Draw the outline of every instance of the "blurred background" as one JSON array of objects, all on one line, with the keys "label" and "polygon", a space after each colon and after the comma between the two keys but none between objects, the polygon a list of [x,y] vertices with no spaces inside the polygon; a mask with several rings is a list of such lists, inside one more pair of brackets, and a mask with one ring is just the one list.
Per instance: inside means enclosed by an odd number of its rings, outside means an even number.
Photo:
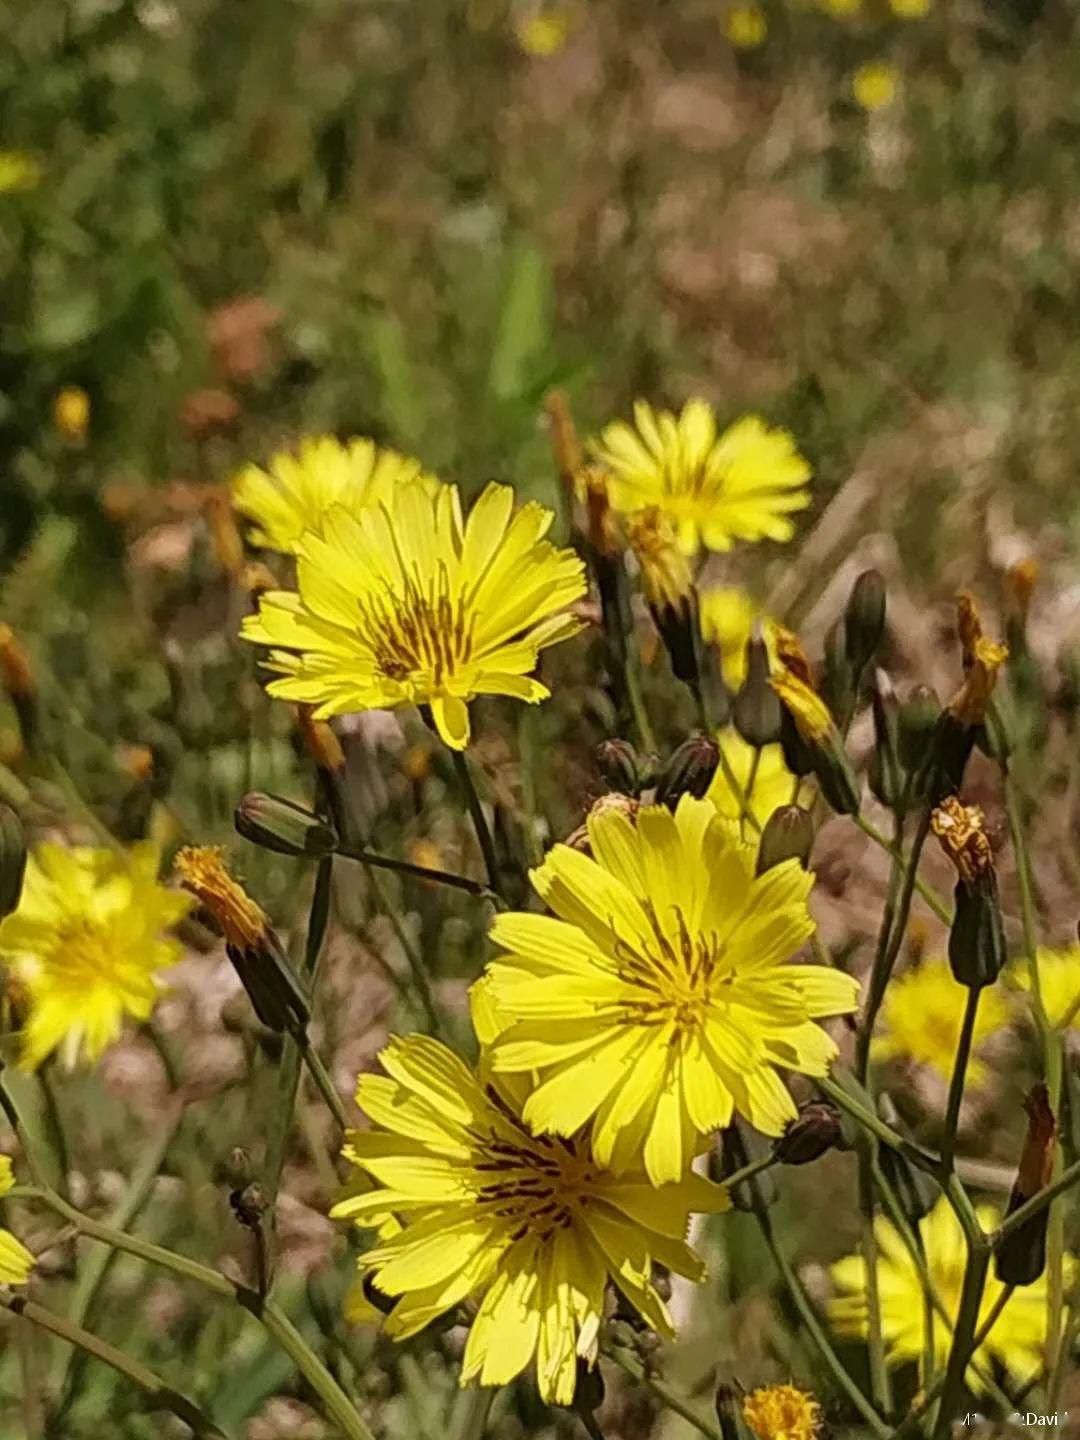
[{"label": "blurred background", "polygon": [[[894,673],[948,687],[957,662],[942,646],[957,585],[980,586],[991,611],[1009,565],[1035,554],[1049,580],[1032,607],[1031,645],[1075,719],[1080,339],[1080,14],[1070,0],[648,0],[540,5],[493,0],[17,0],[0,19],[0,613],[28,650],[42,704],[39,735],[0,701],[0,794],[41,829],[231,843],[235,800],[252,787],[311,798],[286,707],[269,705],[234,634],[248,600],[216,498],[235,471],[310,433],[362,434],[414,454],[470,495],[499,478],[564,513],[542,409],[546,391],[562,387],[586,435],[643,396],[660,405],[703,395],[725,422],[750,409],[791,430],[816,475],[798,546],[744,549],[714,570],[818,640],[858,570],[874,562],[889,579]],[[196,930],[159,1024],[179,1055],[185,1119],[137,1225],[188,1253],[247,1264],[226,1203],[232,1147],[255,1144],[276,1061],[211,936]],[[340,1319],[351,1266],[325,1212],[336,1183],[324,1115],[311,1096],[286,1166],[278,1224],[286,1295],[297,1324],[316,1335],[392,1440],[441,1429],[456,1365],[453,1335],[397,1349]],[[90,1319],[114,1341],[206,1397],[220,1423],[253,1440],[332,1436],[282,1358],[235,1317],[126,1262],[115,1267]],[[500,701],[478,706],[479,755],[496,802],[542,817],[525,848],[568,833],[600,786],[589,757],[610,721],[579,648],[555,658],[556,700],[523,721]],[[671,1373],[707,1409],[719,1364],[754,1382],[816,1377],[751,1222],[737,1215]],[[387,1033],[422,1016],[399,935],[357,869],[338,888],[322,1041],[343,1094]],[[373,839],[427,864],[474,864],[449,774],[422,731],[371,716],[348,749],[356,792]],[[171,1085],[155,1048],[136,1036],[93,1072],[55,1079],[64,1130],[78,1139],[72,1191],[89,1209],[114,1202]],[[451,1011],[477,970],[483,915],[473,900],[410,883],[390,887]],[[1074,728],[1026,783],[1056,818],[1039,893],[1050,938],[1072,938],[1077,887]],[[882,857],[827,838],[817,856],[824,933],[842,954],[866,949],[887,879]],[[833,1156],[787,1202],[793,1250],[806,1249],[811,1285],[856,1236],[850,1157]],[[111,1372],[75,1364],[59,1437],[172,1435]],[[307,871],[248,846],[237,851],[248,886],[296,944],[311,889]],[[1007,1188],[1019,1121],[1015,1088],[989,1091],[967,1134],[997,1189]],[[498,1438],[577,1433],[523,1385],[499,1402],[492,1424]],[[611,1399],[604,1434],[629,1440],[689,1433],[637,1391]],[[12,1346],[0,1358],[0,1431],[20,1433],[19,1369]],[[847,1215],[822,1239],[823,1173],[846,1187]],[[60,1294],[78,1283],[71,1247],[49,1252]],[[678,696],[662,722],[666,741],[685,735],[693,708]],[[907,1104],[911,1123],[942,1097],[923,1076]],[[1001,1073],[1026,1074],[1030,1046],[1005,1042]]]}]

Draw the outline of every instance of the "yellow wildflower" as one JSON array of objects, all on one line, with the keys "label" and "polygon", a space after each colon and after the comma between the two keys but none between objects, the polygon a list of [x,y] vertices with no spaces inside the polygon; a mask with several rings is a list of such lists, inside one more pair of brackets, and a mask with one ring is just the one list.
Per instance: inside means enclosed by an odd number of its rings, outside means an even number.
[{"label": "yellow wildflower", "polygon": [[253,523],[251,538],[256,545],[295,554],[306,531],[318,529],[331,506],[343,506],[354,516],[370,505],[388,502],[399,486],[416,481],[431,490],[435,479],[422,472],[421,461],[376,446],[371,439],[355,438],[343,443],[330,435],[303,439],[295,454],[285,451],[273,455],[266,470],[250,464],[235,477],[232,484],[232,505]]},{"label": "yellow wildflower", "polygon": [[0,194],[33,189],[40,183],[42,172],[41,164],[27,152],[19,150],[0,150]]},{"label": "yellow wildflower", "polygon": [[898,75],[894,66],[885,62],[871,62],[858,67],[852,77],[851,87],[853,96],[857,104],[866,111],[871,112],[887,107],[896,99],[899,87]]},{"label": "yellow wildflower", "polygon": [[766,40],[768,28],[766,16],[760,6],[753,4],[739,4],[731,7],[726,13],[723,20],[724,33],[729,42],[736,48],[750,50],[758,47]]},{"label": "yellow wildflower", "polygon": [[18,909],[0,924],[0,961],[21,985],[30,1009],[22,1035],[22,1067],[35,1070],[58,1046],[64,1063],[71,1067],[80,1056],[93,1063],[119,1035],[125,1014],[144,1021],[151,1013],[161,989],[158,972],[177,961],[181,947],[162,933],[189,911],[190,897],[158,884],[158,846],[143,841],[126,853],[87,847],[66,848],[46,842],[30,855]]},{"label": "yellow wildflower", "polygon": [[854,979],[826,967],[787,963],[814,931],[806,901],[813,881],[794,859],[755,877],[755,847],[745,845],[710,801],[683,796],[674,815],[663,807],[641,807],[633,819],[615,808],[592,814],[587,821],[591,857],[557,844],[531,876],[535,890],[556,915],[501,913],[492,924],[491,939],[506,952],[488,965],[485,984],[505,1027],[494,1040],[491,1062],[498,1073],[539,1072],[539,1084],[525,1103],[525,1120],[540,1132],[568,1135],[595,1116],[593,1144],[597,1160],[621,1173],[641,1161],[654,1185],[683,1176],[702,1135],[728,1125],[736,1111],[765,1133],[778,1136],[797,1110],[775,1067],[824,1076],[837,1050],[817,1019],[854,1010],[859,989]]},{"label": "yellow wildflower", "polygon": [[371,1227],[391,1213],[403,1222],[400,1234],[383,1236],[358,1262],[381,1292],[396,1301],[384,1323],[388,1335],[403,1340],[470,1297],[478,1303],[465,1348],[460,1383],[507,1384],[535,1360],[540,1394],[548,1401],[566,1405],[572,1401],[579,1358],[594,1365],[609,1279],[656,1330],[671,1335],[670,1317],[652,1282],[653,1262],[691,1279],[702,1279],[703,1264],[684,1241],[690,1212],[725,1208],[724,1191],[693,1173],[671,1185],[655,1190],[640,1172],[618,1177],[594,1158],[581,1132],[559,1141],[533,1134],[521,1116],[516,1092],[475,1074],[451,1051],[435,1039],[415,1034],[392,1039],[380,1057],[385,1074],[360,1076],[356,1102],[377,1128],[349,1134],[344,1155],[378,1187],[340,1201],[331,1214]]},{"label": "yellow wildflower", "polygon": [[890,8],[895,16],[902,19],[916,19],[923,18],[929,14],[932,4],[932,0],[889,0]]},{"label": "yellow wildflower", "polygon": [[535,703],[547,697],[550,691],[532,675],[541,649],[577,633],[582,623],[567,609],[586,592],[582,561],[570,551],[557,549],[542,538],[555,517],[546,508],[531,502],[514,514],[512,489],[491,483],[463,522],[457,487],[440,484],[433,495],[416,484],[398,486],[386,501],[353,514],[338,505],[327,512],[321,535],[308,531],[298,547],[298,592],[270,592],[260,597],[259,613],[243,622],[243,639],[273,647],[266,667],[281,676],[266,687],[271,695],[312,705],[315,720],[351,711],[427,704],[441,737],[454,749],[464,749],[470,734],[467,701],[478,694],[500,694]]},{"label": "yellow wildflower", "polygon": [[[723,679],[731,691],[736,692],[745,680],[747,664],[746,647],[751,638],[755,621],[764,619],[762,610],[749,594],[739,587],[719,586],[702,591],[699,600],[699,612],[702,637],[718,649]],[[764,625],[763,634],[770,662],[775,662],[775,647],[770,625]]]},{"label": "yellow wildflower", "polygon": [[[10,1231],[0,1226],[0,1285],[22,1285],[26,1283],[35,1265],[34,1257]],[[0,1155],[0,1199],[13,1189],[15,1183],[11,1158],[6,1155]]]},{"label": "yellow wildflower", "polygon": [[656,504],[669,515],[684,553],[694,555],[702,545],[713,551],[728,551],[735,541],[791,540],[795,529],[788,515],[810,504],[806,487],[811,471],[787,430],[771,429],[757,416],[744,416],[718,435],[714,413],[705,400],[688,400],[678,416],[668,411],[657,412],[643,400],[634,405],[634,425],[613,421],[590,446],[598,462],[612,474],[612,505],[625,514]]},{"label": "yellow wildflower", "polygon": [[[792,802],[795,780],[784,760],[782,747],[778,744],[770,744],[761,748],[750,796],[749,808],[760,825],[764,825],[775,809]],[[739,787],[746,794],[754,764],[755,749],[736,732],[732,726],[717,733],[717,740]],[[742,813],[738,800],[721,765],[717,768],[706,797],[729,822],[738,822]]]},{"label": "yellow wildflower", "polygon": [[[1056,1028],[1065,1026],[1080,1028],[1080,944],[1059,951],[1040,946],[1036,953],[1038,965],[1040,994],[1049,1023]],[[1013,967],[1012,975],[1020,989],[1030,991],[1030,977],[1026,963],[1018,963]]]},{"label": "yellow wildflower", "polygon": [[[926,1314],[922,1276],[893,1223],[881,1217],[874,1223],[879,1255],[878,1282],[887,1359],[893,1366],[917,1360],[924,1354]],[[975,1356],[966,1380],[973,1391],[982,1392],[986,1389],[981,1373],[1000,1363],[1014,1384],[1023,1385],[1041,1366],[1046,1335],[1047,1281],[1045,1273],[1036,1282],[1015,1291]],[[943,1195],[919,1227],[930,1279],[949,1317],[957,1316],[967,1257],[965,1238],[949,1202]],[[832,1266],[832,1278],[840,1293],[830,1306],[831,1319],[839,1335],[864,1337],[868,1332],[864,1261],[862,1255],[850,1255]],[[932,1342],[936,1369],[944,1371],[952,1342],[952,1325],[933,1315]],[[978,1329],[1000,1301],[1003,1285],[992,1273],[988,1278],[979,1312]],[[992,1231],[1002,1218],[992,1207],[978,1206],[975,1213],[983,1230]],[[1075,1270],[1075,1262],[1067,1256],[1068,1285]]]},{"label": "yellow wildflower", "polygon": [[53,423],[58,433],[65,439],[74,444],[80,444],[85,440],[89,424],[91,409],[89,396],[85,390],[77,386],[67,386],[58,391],[54,398],[52,411]]},{"label": "yellow wildflower", "polygon": [[668,518],[659,507],[650,506],[633,515],[627,528],[629,545],[640,567],[643,592],[649,605],[655,608],[680,608],[692,593],[693,582],[687,557],[677,544],[674,532]]},{"label": "yellow wildflower", "polygon": [[[901,1057],[926,1066],[947,1082],[952,1073],[969,993],[966,987],[957,982],[943,956],[927,959],[917,967],[894,976],[886,989],[882,1012],[883,1035],[874,1042],[875,1058]],[[1007,1001],[999,990],[987,986],[982,992],[973,1035],[973,1055],[967,1075],[971,1084],[978,1084],[987,1078],[987,1068],[977,1057],[978,1048],[1007,1024],[1011,1015]]]},{"label": "yellow wildflower", "polygon": [[770,685],[790,714],[800,735],[810,742],[820,742],[830,735],[835,727],[828,707],[811,685],[789,670],[781,668],[769,676]]},{"label": "yellow wildflower", "polygon": [[557,53],[565,46],[570,32],[570,19],[568,13],[561,9],[548,9],[535,12],[517,22],[515,26],[515,33],[520,47],[525,53],[535,57],[545,58]]},{"label": "yellow wildflower", "polygon": [[179,850],[174,861],[175,869],[183,885],[215,918],[228,944],[241,950],[258,949],[263,945],[270,930],[269,919],[227,870],[220,846],[188,847]]},{"label": "yellow wildflower", "polygon": [[790,1385],[777,1385],[756,1389],[746,1396],[742,1406],[744,1418],[759,1440],[815,1440],[821,1426],[821,1407],[813,1396]]},{"label": "yellow wildflower", "polygon": [[835,18],[844,19],[849,18],[859,13],[862,9],[862,0],[817,0],[821,9]]}]

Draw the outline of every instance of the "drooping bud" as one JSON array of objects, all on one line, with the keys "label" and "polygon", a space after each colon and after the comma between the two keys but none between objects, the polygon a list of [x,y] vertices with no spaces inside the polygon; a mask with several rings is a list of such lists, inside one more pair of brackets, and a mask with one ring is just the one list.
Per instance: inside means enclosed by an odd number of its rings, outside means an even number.
[{"label": "drooping bud", "polygon": [[884,633],[886,614],[886,588],[884,578],[875,568],[862,573],[855,582],[844,611],[845,652],[856,678],[876,654]]},{"label": "drooping bud", "polygon": [[958,877],[954,893],[955,911],[948,946],[950,966],[955,979],[969,988],[980,988],[995,982],[1006,959],[1005,938],[991,849],[985,832],[982,810],[976,806],[964,806],[956,796],[945,799],[931,816],[931,826],[945,853],[955,866]]},{"label": "drooping bud", "polygon": [[774,1144],[773,1153],[779,1163],[796,1166],[813,1162],[838,1144],[842,1137],[841,1115],[835,1106],[826,1101],[812,1101],[801,1106],[797,1117],[788,1123],[783,1133]]},{"label": "drooping bud", "polygon": [[933,688],[920,684],[912,690],[907,700],[900,706],[897,718],[897,747],[899,760],[905,771],[915,774],[928,763],[933,737],[941,712],[941,704]]},{"label": "drooping bud", "polygon": [[656,802],[674,811],[680,798],[686,793],[699,799],[705,797],[719,764],[719,745],[710,737],[696,734],[678,746],[660,772],[656,788]]},{"label": "drooping bud", "polygon": [[[1028,1124],[1016,1180],[1009,1195],[1006,1218],[1051,1182],[1058,1124],[1049,1102],[1047,1087],[1040,1083],[1033,1088],[1025,1100]],[[1050,1209],[1048,1205],[1004,1238],[995,1252],[995,1274],[1002,1283],[1012,1286],[1032,1285],[1042,1275],[1046,1264],[1046,1238]]]},{"label": "drooping bud", "polygon": [[[855,815],[859,809],[859,794],[856,778],[840,734],[825,703],[809,683],[790,670],[781,670],[770,677],[770,682],[804,747],[825,799],[837,813]],[[785,760],[792,750],[791,760],[799,764],[802,759],[789,733],[788,743],[785,747]]]},{"label": "drooping bud", "polygon": [[853,692],[857,675],[849,661],[846,649],[845,631],[843,617],[839,617],[826,631],[823,656],[822,693],[830,709],[841,715],[853,702]]},{"label": "drooping bud", "polygon": [[696,597],[688,561],[678,544],[674,529],[658,507],[648,507],[635,515],[629,523],[628,538],[631,549],[639,564],[643,591],[655,624],[668,652],[673,674],[700,694],[700,635]]},{"label": "drooping bud", "polygon": [[651,756],[642,757],[630,742],[616,738],[601,742],[594,751],[598,766],[605,781],[613,791],[631,795],[637,795],[655,781],[656,758]]},{"label": "drooping bud", "polygon": [[27,850],[24,829],[18,816],[8,805],[0,803],[0,919],[14,912],[20,900],[27,858]]},{"label": "drooping bud", "polygon": [[303,806],[286,799],[257,792],[249,792],[240,801],[235,810],[235,826],[239,834],[253,843],[271,851],[296,857],[325,855],[333,852],[337,843],[337,836],[328,824]]},{"label": "drooping bud", "polygon": [[760,875],[789,859],[795,858],[806,869],[814,840],[814,826],[810,812],[798,805],[790,804],[775,809],[764,826],[759,843],[756,873]]},{"label": "drooping bud", "polygon": [[738,734],[748,743],[757,749],[780,740],[781,724],[781,708],[779,700],[769,683],[770,665],[768,651],[759,623],[755,622],[746,653],[747,658],[745,678],[731,705],[731,720]]},{"label": "drooping bud", "polygon": [[218,847],[187,847],[178,852],[174,864],[182,883],[214,917],[226,940],[226,951],[261,1022],[274,1033],[302,1033],[310,1017],[308,1003],[280,942],[266,915],[229,873]]}]

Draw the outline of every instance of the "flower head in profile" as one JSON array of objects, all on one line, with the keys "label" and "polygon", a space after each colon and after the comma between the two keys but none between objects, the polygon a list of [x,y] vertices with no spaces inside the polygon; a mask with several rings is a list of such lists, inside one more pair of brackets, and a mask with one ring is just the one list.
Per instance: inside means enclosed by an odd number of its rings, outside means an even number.
[{"label": "flower head in profile", "polygon": [[423,473],[420,461],[378,446],[368,438],[354,438],[344,443],[329,435],[302,439],[295,452],[285,451],[274,454],[265,470],[252,464],[242,469],[232,481],[232,505],[252,522],[251,538],[256,545],[294,554],[306,530],[317,529],[329,507],[340,505],[354,515],[369,505],[387,501],[399,485],[419,481],[431,489],[435,479]]},{"label": "flower head in profile", "polygon": [[535,1135],[521,1117],[518,1090],[475,1073],[439,1041],[415,1034],[391,1041],[380,1057],[385,1075],[362,1075],[356,1101],[376,1129],[350,1133],[344,1154],[361,1172],[367,1187],[338,1203],[332,1215],[376,1228],[393,1214],[403,1227],[394,1235],[385,1232],[360,1259],[361,1270],[392,1304],[384,1325],[399,1340],[415,1334],[439,1315],[470,1299],[478,1303],[463,1357],[461,1383],[506,1384],[534,1362],[543,1399],[566,1405],[573,1399],[578,1361],[595,1362],[607,1283],[611,1280],[651,1326],[670,1336],[671,1319],[652,1282],[653,1262],[694,1280],[703,1277],[702,1263],[684,1242],[690,1211],[724,1209],[724,1192],[696,1174],[657,1190],[638,1172],[617,1177],[595,1159],[583,1133],[559,1139]]},{"label": "flower head in profile", "polygon": [[[878,1279],[886,1357],[893,1366],[919,1359],[927,1349],[925,1292],[919,1269],[895,1226],[881,1217],[874,1223],[878,1249]],[[1041,1365],[1046,1338],[1047,1282],[1045,1274],[1032,1284],[1017,1289],[1005,1304],[990,1333],[975,1353],[967,1378],[971,1390],[982,1392],[987,1389],[984,1376],[998,1363],[1016,1384],[1022,1384],[1036,1373]],[[944,1372],[952,1341],[952,1326],[958,1313],[967,1257],[965,1237],[948,1200],[943,1195],[919,1227],[931,1283],[952,1323],[946,1324],[939,1314],[932,1317],[932,1344],[936,1367]],[[830,1305],[830,1317],[838,1335],[867,1336],[868,1326],[864,1259],[859,1255],[849,1255],[832,1266],[832,1277],[838,1293]],[[977,1328],[981,1327],[1002,1298],[1003,1283],[991,1274],[984,1290]],[[980,1206],[975,1210],[981,1227],[990,1233],[1002,1218],[992,1207]],[[1075,1275],[1075,1261],[1066,1256],[1066,1272]]]},{"label": "flower head in profile", "polygon": [[491,1051],[495,1072],[539,1072],[539,1082],[524,1104],[525,1121],[541,1132],[568,1135],[594,1117],[593,1148],[599,1162],[621,1172],[643,1161],[651,1182],[659,1185],[684,1175],[702,1135],[727,1125],[737,1112],[766,1134],[778,1135],[797,1111],[776,1067],[824,1076],[837,1049],[816,1021],[855,1009],[858,986],[852,978],[826,967],[788,963],[814,930],[806,903],[813,879],[792,859],[756,877],[754,852],[709,801],[683,796],[674,815],[662,806],[641,807],[633,818],[615,809],[592,814],[587,822],[591,857],[557,844],[530,878],[554,916],[507,912],[496,917],[490,935],[505,953],[489,964],[485,980],[501,1023]]},{"label": "flower head in profile", "polygon": [[[924,960],[919,966],[894,976],[886,989],[882,1012],[883,1034],[874,1043],[874,1053],[877,1058],[899,1057],[926,1066],[947,1082],[951,1078],[969,992],[953,976],[948,962],[941,956]],[[973,1034],[973,1056],[967,1072],[970,1083],[979,1084],[987,1078],[987,1067],[978,1057],[979,1048],[1008,1024],[1010,1013],[1008,1002],[997,988],[987,986],[982,993]]]},{"label": "flower head in profile", "polygon": [[[0,1227],[0,1285],[24,1285],[35,1265],[34,1257],[18,1239],[5,1228]],[[10,1156],[0,1154],[0,1200],[13,1189],[15,1183]]]},{"label": "flower head in profile", "polygon": [[[749,795],[749,810],[762,827],[776,809],[792,801],[795,779],[785,762],[780,744],[767,744],[758,751],[740,736],[732,726],[717,733],[717,739],[732,774],[744,797]],[[732,788],[724,765],[718,765],[706,796],[721,815],[731,822],[738,823],[743,813],[739,797]]]},{"label": "flower head in profile", "polygon": [[[1039,976],[1039,988],[1043,1006],[1050,1025],[1056,1028],[1080,1027],[1080,944],[1059,951],[1040,946],[1036,952]],[[1020,989],[1030,992],[1031,980],[1027,964],[1018,964],[1013,971],[1013,979]]]},{"label": "flower head in profile", "polygon": [[822,1418],[820,1405],[812,1395],[790,1385],[774,1385],[755,1389],[746,1396],[742,1406],[743,1416],[758,1440],[814,1440],[821,1428]]},{"label": "flower head in profile", "polygon": [[155,844],[144,842],[124,851],[42,844],[30,855],[18,909],[0,924],[0,961],[20,985],[29,1010],[22,1034],[22,1066],[34,1070],[56,1049],[69,1067],[81,1056],[92,1064],[119,1035],[126,1015],[142,1021],[149,1016],[161,991],[159,972],[177,961],[181,946],[165,932],[191,908],[191,897],[158,884],[159,853]]},{"label": "flower head in profile", "polygon": [[692,399],[677,416],[669,411],[656,412],[643,400],[635,404],[633,425],[616,420],[590,446],[597,460],[612,476],[612,504],[626,514],[655,504],[669,516],[684,554],[694,555],[702,546],[713,551],[728,551],[736,541],[791,540],[795,530],[789,516],[810,503],[806,487],[811,471],[788,431],[769,427],[757,416],[743,416],[718,435],[714,412],[704,400]]},{"label": "flower head in profile", "polygon": [[535,703],[550,693],[532,674],[541,649],[576,633],[581,623],[567,609],[586,592],[582,562],[570,550],[558,549],[543,539],[554,515],[533,502],[514,513],[512,489],[490,484],[463,521],[457,487],[441,483],[433,493],[416,484],[403,484],[386,499],[355,514],[340,506],[328,510],[319,532],[307,531],[297,548],[298,592],[271,591],[260,598],[259,613],[243,622],[243,638],[272,648],[266,667],[280,676],[268,685],[270,695],[311,705],[316,720],[349,711],[428,705],[440,735],[454,749],[464,749],[470,734],[467,701],[480,693],[504,695]]}]

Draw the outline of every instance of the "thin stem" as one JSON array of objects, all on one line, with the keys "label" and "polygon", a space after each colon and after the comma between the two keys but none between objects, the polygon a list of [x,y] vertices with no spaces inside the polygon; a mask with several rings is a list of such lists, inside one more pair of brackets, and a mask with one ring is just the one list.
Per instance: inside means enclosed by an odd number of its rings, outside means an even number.
[{"label": "thin stem", "polygon": [[450,1440],[482,1440],[497,1391],[493,1386],[471,1386],[459,1392],[453,1411],[450,1429]]},{"label": "thin stem", "polygon": [[631,636],[631,648],[635,653],[627,655],[623,674],[626,696],[636,736],[640,749],[647,754],[656,753],[657,747],[656,739],[649,719],[640,681],[641,669],[640,655]]},{"label": "thin stem", "polygon": [[892,1149],[901,1153],[920,1169],[936,1175],[938,1168],[938,1160],[903,1137],[878,1116],[864,1106],[830,1075],[815,1079],[815,1084],[822,1093],[832,1100],[866,1130]]},{"label": "thin stem", "polygon": [[739,807],[741,824],[746,821],[759,835],[763,827],[752,811],[747,794],[737,777],[723,746],[721,744],[718,748],[718,761],[720,770]]},{"label": "thin stem", "polygon": [[775,1156],[772,1152],[768,1152],[742,1166],[731,1174],[721,1178],[720,1182],[729,1193],[741,1183],[757,1175],[778,1163]]},{"label": "thin stem", "polygon": [[367,875],[378,905],[389,921],[404,955],[425,1016],[429,1032],[438,1035],[442,1027],[441,1021],[424,963],[395,906],[389,897],[379,873],[371,867],[367,867]]},{"label": "thin stem", "polygon": [[[857,827],[876,844],[895,859],[899,858],[905,875],[910,864],[898,851],[894,843],[863,815],[859,814],[852,818]],[[933,887],[917,877],[915,881],[915,889],[938,918],[947,925],[952,923],[952,909]]]},{"label": "thin stem", "polygon": [[298,1031],[294,1037],[302,1059],[311,1077],[343,1134],[349,1128],[349,1121],[344,1105],[320,1056],[312,1044],[307,1029]]},{"label": "thin stem", "polygon": [[867,1316],[868,1320],[867,1333],[872,1395],[875,1404],[887,1414],[892,1410],[892,1393],[886,1356],[879,1281],[877,1237],[875,1231],[875,1204],[873,1178],[873,1157],[875,1141],[865,1134],[860,1134],[857,1145],[859,1170],[858,1185],[860,1209],[862,1219],[861,1242],[866,1283]]},{"label": "thin stem", "polygon": [[461,751],[451,749],[450,753],[471,818],[487,871],[489,887],[496,892],[500,892],[500,878],[499,865],[493,837],[484,812],[467,759]]},{"label": "thin stem", "polygon": [[664,1382],[647,1374],[640,1362],[631,1352],[614,1345],[606,1352],[611,1359],[632,1378],[645,1385],[664,1406],[682,1418],[708,1440],[725,1440],[720,1429],[691,1406]]},{"label": "thin stem", "polygon": [[1050,1184],[1039,1191],[1008,1216],[993,1234],[992,1241],[993,1248],[997,1249],[1005,1239],[1023,1224],[1041,1211],[1062,1193],[1080,1180],[1080,1160],[1076,1160],[1068,1167]]},{"label": "thin stem", "polygon": [[417,865],[410,862],[386,856],[360,848],[348,848],[340,845],[335,852],[338,856],[370,866],[409,876],[428,882],[462,890],[472,895],[487,898],[494,898],[494,893],[489,886],[480,881],[448,871]]},{"label": "thin stem", "polygon": [[968,1255],[958,1313],[944,1379],[941,1401],[933,1431],[933,1440],[949,1440],[954,1419],[959,1411],[966,1386],[966,1374],[970,1357],[974,1353],[979,1314],[991,1253],[986,1242],[969,1242]]},{"label": "thin stem", "polygon": [[949,1087],[944,1130],[941,1147],[941,1163],[943,1171],[950,1171],[953,1165],[961,1105],[982,988],[977,987],[969,989]]},{"label": "thin stem", "polygon": [[106,1342],[65,1318],[50,1311],[21,1295],[13,1295],[6,1298],[0,1297],[0,1307],[63,1340],[68,1344],[109,1366],[143,1390],[156,1408],[168,1410],[188,1425],[195,1435],[210,1440],[228,1440],[226,1434],[190,1399],[169,1386],[151,1370]]}]

